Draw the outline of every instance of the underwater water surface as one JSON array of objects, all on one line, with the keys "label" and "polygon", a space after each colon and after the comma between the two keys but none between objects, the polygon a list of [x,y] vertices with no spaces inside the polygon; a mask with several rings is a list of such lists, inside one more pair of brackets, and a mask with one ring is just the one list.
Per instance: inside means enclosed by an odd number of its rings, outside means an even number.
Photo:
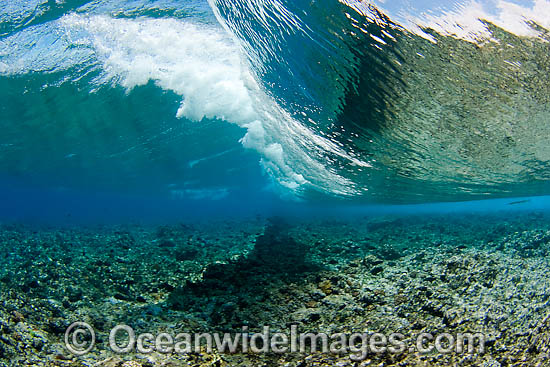
[{"label": "underwater water surface", "polygon": [[289,203],[341,205],[428,203],[549,194],[550,135],[548,1],[423,2],[413,5],[405,1],[386,2],[331,1],[326,3],[303,1],[92,1],[36,1],[3,2],[0,22],[0,175],[3,185],[4,217],[14,208],[5,204],[19,200],[21,208],[34,206],[24,197],[57,197],[57,208],[76,200],[94,202],[100,196],[161,202],[179,201],[182,207],[239,203],[239,211],[257,211]]},{"label": "underwater water surface", "polygon": [[[550,366],[550,17],[550,0],[127,0],[0,0],[0,367],[43,366],[104,367],[209,366],[328,366],[450,366],[515,367]],[[147,346],[183,333],[224,333],[242,337],[294,327],[324,335],[360,335],[362,344],[374,334],[398,335],[404,349],[350,352],[359,344],[351,342],[339,352],[315,350],[315,341],[297,353],[210,350],[207,342],[190,351],[130,348],[122,353],[114,348],[132,337],[111,334],[121,326],[147,338]],[[428,351],[417,341],[430,334]],[[446,343],[432,345],[442,334]],[[477,338],[463,342],[464,333]]]}]

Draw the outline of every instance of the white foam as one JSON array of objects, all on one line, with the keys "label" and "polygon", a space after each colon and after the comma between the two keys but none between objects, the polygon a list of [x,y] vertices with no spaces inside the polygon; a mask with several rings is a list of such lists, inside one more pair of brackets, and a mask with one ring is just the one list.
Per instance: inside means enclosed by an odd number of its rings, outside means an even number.
[{"label": "white foam", "polygon": [[254,119],[255,115],[248,92],[241,77],[241,60],[237,49],[230,39],[220,30],[173,19],[116,19],[104,16],[85,17],[74,14],[62,18],[69,32],[80,28],[89,33],[97,57],[103,64],[107,77],[119,83],[129,90],[153,80],[161,88],[175,92],[183,97],[177,116],[199,121],[204,118],[216,118],[240,124],[246,124]]},{"label": "white foam", "polygon": [[119,84],[130,90],[135,87],[153,81],[161,88],[173,91],[183,97],[177,115],[194,121],[216,118],[237,124],[248,131],[241,141],[244,147],[258,151],[262,156],[261,163],[265,170],[280,184],[295,191],[305,184],[312,184],[323,191],[327,190],[342,193],[351,188],[349,181],[330,171],[326,164],[310,157],[311,151],[301,148],[297,142],[314,150],[328,149],[344,157],[351,158],[292,118],[275,103],[259,86],[250,72],[235,41],[221,29],[173,19],[116,19],[104,16],[87,17],[72,13],[61,20],[68,34],[85,31],[105,72],[103,78]]},{"label": "white foam", "polygon": [[[173,91],[183,97],[177,116],[196,121],[215,118],[227,121],[248,129],[242,145],[257,151],[263,155],[262,163],[266,166],[278,168],[269,170],[278,175],[274,177],[284,182],[300,180],[286,186],[294,188],[306,182],[302,176],[294,173],[285,162],[283,150],[280,144],[270,143],[266,138],[260,117],[253,107],[250,91],[259,89],[242,64],[239,48],[223,30],[173,19],[116,19],[104,16],[85,17],[80,15],[73,14],[63,18],[62,22],[68,34],[85,31],[90,39],[98,59],[103,65],[105,72],[99,83],[104,83],[106,79],[122,85],[129,91],[133,88],[154,81],[160,88]],[[289,175],[285,179],[279,175]]]},{"label": "white foam", "polygon": [[[203,119],[220,119],[248,129],[241,142],[245,148],[257,151],[262,157],[260,162],[265,171],[282,187],[295,191],[305,186],[340,194],[354,194],[352,182],[340,176],[327,163],[325,154],[334,154],[357,164],[361,164],[330,140],[320,136],[292,117],[267,94],[253,76],[237,41],[220,27],[213,25],[194,24],[187,19],[153,18],[124,19],[98,15],[68,14],[58,20],[27,28],[0,42],[0,54],[6,54],[0,65],[0,74],[8,75],[35,72],[61,72],[71,70],[74,66],[93,65],[100,70],[100,76],[93,81],[92,89],[107,84],[121,85],[129,91],[138,86],[153,82],[161,88],[172,91],[183,97],[176,116],[199,122]],[[64,80],[71,81],[82,76],[69,73]]]}]

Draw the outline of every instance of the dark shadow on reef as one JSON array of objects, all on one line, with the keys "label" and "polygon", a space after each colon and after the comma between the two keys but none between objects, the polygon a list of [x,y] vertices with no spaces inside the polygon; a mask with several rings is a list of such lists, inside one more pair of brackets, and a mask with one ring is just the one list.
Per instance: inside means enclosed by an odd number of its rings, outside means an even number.
[{"label": "dark shadow on reef", "polygon": [[278,297],[284,300],[284,288],[281,284],[298,283],[305,281],[306,275],[321,270],[320,266],[308,260],[308,246],[289,235],[290,224],[281,218],[272,218],[263,233],[257,237],[253,250],[245,257],[226,263],[212,263],[205,269],[201,280],[196,282],[187,281],[184,285],[174,290],[166,302],[171,309],[206,313],[207,318],[213,324],[231,329],[254,323],[255,318],[260,323],[263,315],[265,316],[277,310],[254,310],[258,305],[269,308],[268,304],[275,305]]}]

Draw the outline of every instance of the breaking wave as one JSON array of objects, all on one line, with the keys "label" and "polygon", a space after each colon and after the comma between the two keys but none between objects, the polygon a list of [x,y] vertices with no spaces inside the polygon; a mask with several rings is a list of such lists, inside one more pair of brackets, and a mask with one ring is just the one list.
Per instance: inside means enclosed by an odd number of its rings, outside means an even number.
[{"label": "breaking wave", "polygon": [[[130,2],[122,9],[112,2],[13,2],[0,19],[0,91],[6,118],[0,124],[6,133],[0,142],[0,168],[4,173],[51,180],[54,185],[82,185],[92,181],[109,186],[156,185],[178,196],[212,192],[216,198],[227,196],[231,189],[255,181],[261,186],[306,199],[324,195],[388,202],[450,200],[549,193],[550,79],[549,2],[538,0],[528,6],[502,1],[442,4],[436,7],[414,9],[395,1],[387,9],[384,2],[336,1],[321,3],[305,1],[211,0],[209,6],[204,2]],[[262,178],[252,166],[258,162],[266,176]]]}]

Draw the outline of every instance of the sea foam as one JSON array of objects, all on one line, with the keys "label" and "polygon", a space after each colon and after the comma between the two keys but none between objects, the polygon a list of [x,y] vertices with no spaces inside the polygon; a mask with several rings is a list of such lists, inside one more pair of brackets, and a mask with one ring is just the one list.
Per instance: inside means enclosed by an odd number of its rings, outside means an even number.
[{"label": "sea foam", "polygon": [[69,13],[56,20],[24,29],[0,42],[0,74],[9,75],[33,73],[60,73],[62,79],[58,83],[79,81],[87,73],[93,77],[89,91],[100,91],[102,87],[120,85],[129,92],[136,87],[152,82],[162,89],[174,92],[182,98],[176,116],[197,122],[205,119],[219,119],[237,125],[247,130],[241,142],[245,148],[257,151],[260,155],[260,165],[277,184],[271,188],[283,188],[282,192],[301,190],[306,187],[342,195],[354,194],[354,184],[326,165],[327,156],[338,156],[355,164],[368,166],[351,156],[329,139],[317,134],[279,105],[264,88],[252,71],[245,54],[237,40],[220,26],[193,22],[187,19],[165,18],[117,18],[107,15],[87,15]]},{"label": "sea foam", "polygon": [[85,38],[91,45],[104,71],[98,83],[114,82],[129,90],[152,81],[161,88],[175,92],[183,98],[176,116],[195,121],[215,118],[236,124],[247,129],[247,134],[240,140],[244,147],[255,150],[261,154],[261,164],[266,172],[280,184],[288,189],[296,190],[306,184],[323,190],[332,186],[335,193],[344,194],[353,188],[349,181],[332,172],[319,160],[311,156],[311,151],[302,147],[307,146],[313,150],[338,152],[337,147],[308,129],[282,109],[260,86],[251,72],[239,46],[222,28],[169,18],[159,19],[118,19],[106,16],[83,16],[71,13],[61,19],[67,34],[75,34]]}]

